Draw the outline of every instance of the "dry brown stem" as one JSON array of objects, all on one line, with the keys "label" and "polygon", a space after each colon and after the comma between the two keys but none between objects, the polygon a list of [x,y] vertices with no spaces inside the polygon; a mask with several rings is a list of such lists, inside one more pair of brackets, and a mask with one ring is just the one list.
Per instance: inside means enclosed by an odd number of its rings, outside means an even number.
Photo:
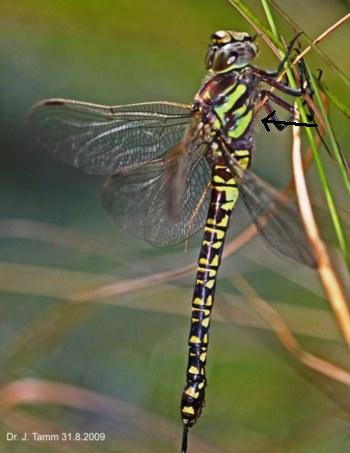
[{"label": "dry brown stem", "polygon": [[326,247],[320,235],[313,213],[304,175],[302,160],[301,148],[300,127],[293,126],[293,142],[292,157],[295,186],[295,190],[302,219],[308,239],[316,261],[318,273],[329,303],[332,309],[345,341],[350,348],[350,315],[349,308],[345,293],[340,281],[335,272]]},{"label": "dry brown stem", "polygon": [[288,352],[295,358],[309,368],[340,383],[350,386],[350,373],[347,371],[319,357],[304,350],[299,343],[278,312],[262,299],[255,292],[243,277],[237,273],[234,277],[234,284],[245,299],[254,307],[257,312],[267,323],[275,333]]}]

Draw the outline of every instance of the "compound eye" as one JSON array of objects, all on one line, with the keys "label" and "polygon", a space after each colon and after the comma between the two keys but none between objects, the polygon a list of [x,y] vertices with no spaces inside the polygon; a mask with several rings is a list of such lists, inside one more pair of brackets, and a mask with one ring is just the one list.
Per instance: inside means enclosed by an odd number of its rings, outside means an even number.
[{"label": "compound eye", "polygon": [[213,49],[209,49],[207,53],[205,59],[205,65],[206,69],[208,69],[212,68],[213,60],[215,51]]},{"label": "compound eye", "polygon": [[237,58],[237,53],[233,51],[231,50],[233,49],[222,48],[224,49],[220,49],[216,52],[215,53],[213,58],[212,65],[213,70],[217,71],[221,71],[225,69],[234,63]]}]

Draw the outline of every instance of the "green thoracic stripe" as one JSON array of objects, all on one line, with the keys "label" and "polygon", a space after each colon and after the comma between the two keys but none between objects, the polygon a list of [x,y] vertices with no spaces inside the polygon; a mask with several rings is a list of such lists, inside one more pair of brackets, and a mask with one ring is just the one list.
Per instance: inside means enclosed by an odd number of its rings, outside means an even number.
[{"label": "green thoracic stripe", "polygon": [[232,93],[227,95],[227,98],[224,103],[215,107],[214,109],[222,124],[223,125],[225,125],[225,115],[233,108],[236,103],[246,91],[247,89],[246,85],[242,84],[238,84],[233,90]]},{"label": "green thoracic stripe", "polygon": [[228,131],[228,136],[231,138],[238,138],[242,136],[245,132],[250,124],[252,120],[253,114],[253,110],[249,110],[244,116],[240,117],[234,125],[234,127]]}]

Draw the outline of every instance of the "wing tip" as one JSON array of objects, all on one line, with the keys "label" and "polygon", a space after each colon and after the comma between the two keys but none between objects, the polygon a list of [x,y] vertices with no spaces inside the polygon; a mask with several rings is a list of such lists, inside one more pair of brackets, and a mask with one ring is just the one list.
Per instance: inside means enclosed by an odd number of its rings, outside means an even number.
[{"label": "wing tip", "polygon": [[26,116],[26,124],[30,123],[34,116],[36,112],[40,109],[44,107],[53,106],[61,106],[65,104],[65,100],[60,98],[47,98],[49,99],[44,99],[39,101],[32,105],[32,106],[29,110]]},{"label": "wing tip", "polygon": [[49,106],[60,106],[65,104],[65,101],[62,99],[56,98],[58,99],[52,98],[54,99],[44,99],[43,101],[39,101],[38,105]]},{"label": "wing tip", "polygon": [[62,98],[46,98],[48,99],[43,99],[33,104],[33,105],[30,110],[30,113],[40,107],[53,106],[61,106],[65,104],[66,102],[66,100]]}]

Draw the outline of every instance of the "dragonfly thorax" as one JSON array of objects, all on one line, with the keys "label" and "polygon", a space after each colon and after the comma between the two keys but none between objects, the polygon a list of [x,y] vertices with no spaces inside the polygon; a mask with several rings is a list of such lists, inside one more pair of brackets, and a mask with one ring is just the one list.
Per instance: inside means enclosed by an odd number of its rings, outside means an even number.
[{"label": "dragonfly thorax", "polygon": [[234,148],[237,141],[244,142],[245,149],[252,149],[252,143],[251,138],[254,113],[254,98],[258,81],[252,72],[251,67],[247,67],[239,71],[233,71],[222,73],[215,73],[206,78],[202,86],[196,95],[192,107],[192,111],[194,115],[198,115],[201,119],[198,129],[198,134],[204,142],[210,145],[215,142],[220,144],[222,140],[230,148]]},{"label": "dragonfly thorax", "polygon": [[254,41],[254,38],[247,33],[228,31],[217,31],[212,35],[205,61],[206,67],[209,71],[216,73],[220,73],[234,70],[238,70],[247,66],[255,57],[258,51],[257,45]]}]

